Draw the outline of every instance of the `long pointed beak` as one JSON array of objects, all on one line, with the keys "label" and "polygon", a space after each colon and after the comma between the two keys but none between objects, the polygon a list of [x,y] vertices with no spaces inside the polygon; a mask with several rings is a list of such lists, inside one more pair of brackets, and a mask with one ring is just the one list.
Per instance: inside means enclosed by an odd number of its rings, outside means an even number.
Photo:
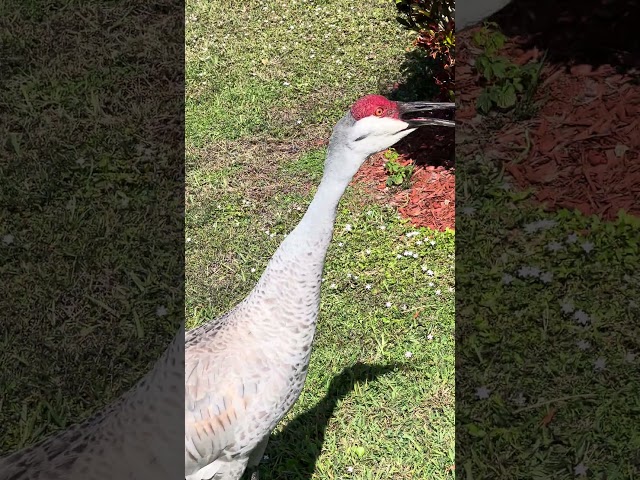
[{"label": "long pointed beak", "polygon": [[449,117],[453,116],[455,109],[455,103],[443,102],[424,102],[398,102],[399,114],[399,118],[410,125],[410,127],[416,127],[428,125],[435,125],[440,126],[455,127],[455,121],[450,119],[433,117],[432,115],[436,113],[446,113]]}]

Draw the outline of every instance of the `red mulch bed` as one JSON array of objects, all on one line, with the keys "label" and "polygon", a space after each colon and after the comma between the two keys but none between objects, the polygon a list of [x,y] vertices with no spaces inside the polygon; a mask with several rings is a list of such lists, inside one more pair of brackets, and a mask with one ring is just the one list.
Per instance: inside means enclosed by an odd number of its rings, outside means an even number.
[{"label": "red mulch bed", "polygon": [[[535,197],[548,211],[555,211],[562,208],[577,209],[587,215],[596,214],[607,220],[615,219],[621,209],[633,215],[640,216],[640,88],[637,71],[619,73],[606,59],[614,63],[621,55],[610,55],[606,52],[619,53],[627,43],[613,44],[601,50],[608,54],[588,65],[571,59],[577,45],[593,36],[569,31],[566,25],[561,29],[547,27],[543,34],[512,34],[501,53],[520,65],[540,59],[541,53],[533,44],[540,43],[549,49],[551,59],[542,71],[542,82],[534,99],[542,105],[531,120],[513,121],[508,116],[480,117],[475,106],[482,87],[472,65],[476,54],[470,40],[476,28],[458,33],[456,58],[457,128],[461,138],[472,139],[460,150],[475,149],[501,161],[517,186],[522,189],[533,188]],[[396,205],[400,213],[414,224],[440,230],[455,229],[455,170],[450,158],[453,151],[453,132],[426,127],[413,134],[397,147],[403,163],[415,161],[417,165],[408,190],[387,189],[384,154],[375,155],[362,167],[355,180],[369,187],[381,202]],[[584,47],[573,57],[585,62],[594,49]],[[504,25],[516,24],[517,17],[503,21]],[[575,27],[600,29],[602,24]],[[545,15],[537,15],[538,20],[545,22]],[[543,43],[545,38],[553,40],[550,44]]]},{"label": "red mulch bed", "polygon": [[454,150],[454,129],[443,127],[424,127],[411,134],[395,147],[400,155],[398,163],[406,165],[413,161],[416,165],[408,189],[390,188],[386,186],[387,174],[384,167],[387,160],[382,152],[373,156],[360,168],[353,181],[362,183],[373,192],[379,201],[398,207],[399,214],[410,220],[412,224],[418,227],[423,226],[436,230],[455,229],[455,176],[452,158]]},{"label": "red mulch bed", "polygon": [[[508,172],[521,189],[533,187],[536,199],[552,212],[562,208],[577,209],[587,215],[596,214],[607,220],[615,219],[620,208],[635,216],[640,214],[640,88],[631,74],[617,74],[613,67],[605,64],[595,68],[587,64],[567,65],[550,64],[545,67],[536,97],[543,104],[533,119],[522,121],[508,121],[499,130],[487,133],[492,137],[488,143],[493,157],[502,159]],[[484,130],[475,110],[475,102],[481,90],[472,66],[474,53],[471,41],[473,30],[458,34],[457,84],[460,105],[455,119],[462,129]],[[523,48],[525,38],[511,38],[503,53],[517,64],[525,64],[541,54],[534,48]],[[526,131],[530,138],[530,150],[526,153]]]}]

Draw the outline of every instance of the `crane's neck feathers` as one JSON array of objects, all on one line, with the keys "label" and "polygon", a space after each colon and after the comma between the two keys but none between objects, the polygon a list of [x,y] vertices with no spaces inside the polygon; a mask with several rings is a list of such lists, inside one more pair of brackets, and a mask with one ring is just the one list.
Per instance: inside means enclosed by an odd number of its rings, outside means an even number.
[{"label": "crane's neck feathers", "polygon": [[[284,329],[297,328],[303,324],[311,327],[309,331],[314,331],[319,308],[321,280],[326,255],[333,233],[338,204],[354,174],[367,156],[348,149],[339,134],[333,134],[329,147],[322,180],[313,199],[299,224],[283,241],[269,262],[261,278],[248,299],[266,298],[278,303],[283,310],[296,310],[294,317],[288,318],[284,314],[280,321]],[[356,158],[359,154],[363,158]],[[270,328],[276,327],[272,323]]]}]

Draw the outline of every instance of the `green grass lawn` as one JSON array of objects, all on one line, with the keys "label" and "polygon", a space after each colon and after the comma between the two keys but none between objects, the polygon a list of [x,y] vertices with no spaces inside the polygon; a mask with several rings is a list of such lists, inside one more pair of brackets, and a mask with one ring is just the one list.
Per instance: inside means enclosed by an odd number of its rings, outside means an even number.
[{"label": "green grass lawn", "polygon": [[640,220],[621,213],[617,221],[609,222],[565,210],[549,213],[532,200],[531,191],[515,191],[500,162],[518,160],[498,158],[491,146],[492,140],[506,124],[523,121],[523,110],[534,115],[546,92],[519,98],[513,112],[501,112],[475,124],[469,137],[463,124],[457,132],[457,161],[456,316],[456,447],[458,475],[467,479],[568,479],[573,478],[640,479],[640,435],[635,427],[640,409],[640,329],[638,324],[640,288]]},{"label": "green grass lawn", "polygon": [[588,478],[629,479],[640,478],[640,466],[637,455],[640,448],[640,435],[635,427],[640,409],[638,298],[640,293],[639,254],[640,220],[622,215],[618,222],[605,222],[571,212],[546,213],[528,201],[528,193],[504,189],[504,177],[491,161],[470,155],[458,163],[458,228],[457,235],[456,288],[459,299],[456,306],[456,400],[458,473],[469,479],[571,479],[586,472]]},{"label": "green grass lawn", "polygon": [[[400,68],[411,36],[397,25],[393,2],[383,1],[357,5],[342,0],[317,2],[264,2],[246,3],[190,1],[187,5],[187,73],[186,312],[188,329],[229,310],[250,291],[283,237],[299,223],[321,177],[325,150],[316,146],[328,138],[331,128],[352,102],[362,94],[379,92],[382,87],[401,78]],[[454,234],[417,230],[399,220],[394,210],[379,207],[360,187],[350,187],[340,206],[336,229],[325,266],[320,317],[307,383],[298,403],[273,435],[261,473],[264,479],[424,479],[451,478],[454,459]]]},{"label": "green grass lawn", "polygon": [[182,42],[175,24],[181,17],[165,14],[148,5],[132,5],[128,2],[23,2],[11,1],[0,4],[0,55],[4,69],[0,81],[0,247],[0,455],[36,442],[42,437],[86,418],[128,390],[159,357],[177,330],[183,311],[181,169],[181,124],[165,121],[183,106],[181,91],[167,87],[167,73],[182,51]]}]

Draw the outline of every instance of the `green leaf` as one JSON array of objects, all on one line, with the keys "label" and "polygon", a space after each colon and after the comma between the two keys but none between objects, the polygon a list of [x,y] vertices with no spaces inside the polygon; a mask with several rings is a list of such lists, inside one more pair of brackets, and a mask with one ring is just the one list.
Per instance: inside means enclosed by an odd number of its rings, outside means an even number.
[{"label": "green leaf", "polygon": [[504,59],[500,58],[495,60],[492,64],[492,71],[494,76],[499,79],[505,78],[507,72],[507,68],[508,64]]},{"label": "green leaf", "polygon": [[359,446],[354,448],[353,450],[359,458],[362,458],[365,454],[366,452],[364,447]]},{"label": "green leaf", "polygon": [[513,84],[507,84],[502,90],[498,96],[496,100],[497,106],[504,109],[514,106],[517,100],[516,92]]},{"label": "green leaf", "polygon": [[486,114],[491,110],[492,103],[489,92],[485,88],[481,93],[478,98],[477,103],[477,108],[481,113]]},{"label": "green leaf", "polygon": [[475,437],[482,438],[482,437],[486,436],[486,432],[476,425],[474,424],[469,424],[466,426],[470,435]]}]

